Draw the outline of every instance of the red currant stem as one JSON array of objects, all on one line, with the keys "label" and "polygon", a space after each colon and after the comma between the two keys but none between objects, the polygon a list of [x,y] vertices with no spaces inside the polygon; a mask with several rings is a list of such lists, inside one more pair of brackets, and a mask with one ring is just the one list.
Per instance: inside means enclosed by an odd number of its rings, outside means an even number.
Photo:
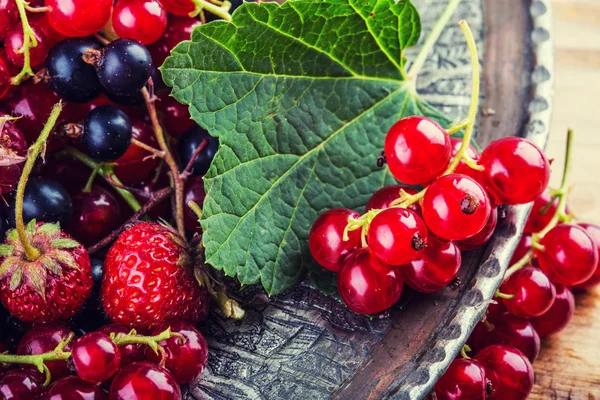
[{"label": "red currant stem", "polygon": [[180,175],[182,179],[186,179],[190,175],[192,171],[193,165],[197,157],[208,144],[208,140],[204,138],[195,150],[190,159],[190,160]]},{"label": "red currant stem", "polygon": [[[164,158],[165,162],[170,169],[175,191],[175,217],[178,233],[185,238],[184,215],[184,187],[177,164],[168,147],[163,130],[159,122],[155,105],[155,99],[150,94],[149,90],[144,87],[141,91],[145,101],[159,147],[164,153]],[[150,87],[152,87],[152,77],[148,81]]]},{"label": "red currant stem", "polygon": [[534,253],[532,249],[530,249],[523,257],[508,268],[505,274],[504,280],[515,272],[529,265],[533,259]]},{"label": "red currant stem", "polygon": [[97,175],[99,170],[103,167],[103,164],[98,164],[92,171],[89,178],[88,179],[85,186],[82,191],[85,193],[89,193],[91,190],[92,185]]},{"label": "red currant stem", "polygon": [[215,15],[224,20],[228,21],[232,20],[231,16],[228,12],[231,6],[231,2],[227,1],[222,2],[220,6],[208,1],[204,0],[190,0],[196,5],[196,10],[189,14],[192,17],[198,16],[199,12],[205,10]]},{"label": "red currant stem", "polygon": [[33,145],[29,147],[26,161],[17,187],[15,211],[16,228],[18,233],[19,239],[23,246],[26,256],[29,261],[35,261],[40,255],[39,250],[32,246],[26,233],[23,216],[23,202],[26,185],[30,174],[37,158],[41,154],[43,159],[46,148],[46,142],[55,125],[62,110],[63,104],[61,100],[53,108],[51,113],[43,129],[38,138]]},{"label": "red currant stem", "polygon": [[164,158],[165,152],[160,150],[158,150],[134,138],[132,138],[131,143],[145,150],[153,155],[153,157]]},{"label": "red currant stem", "polygon": [[416,79],[424,64],[436,41],[454,13],[461,0],[450,0],[445,9],[433,27],[411,66],[407,77],[402,68],[402,73],[405,78],[412,79]]},{"label": "red currant stem", "polygon": [[12,78],[11,84],[15,85],[19,85],[23,80],[35,75],[31,67],[30,48],[38,45],[37,39],[35,37],[35,33],[29,23],[25,7],[27,3],[23,0],[15,0],[18,9],[21,22],[23,29],[23,46],[18,52],[23,54],[24,58],[24,64],[19,74]]},{"label": "red currant stem", "polygon": [[461,349],[460,352],[462,358],[466,359],[470,359],[470,358],[467,353],[472,351],[472,349],[466,344],[464,344]]},{"label": "red currant stem", "polygon": [[470,121],[466,118],[457,123],[446,130],[447,134],[450,135],[454,134],[465,128],[469,122]]},{"label": "red currant stem", "polygon": [[514,295],[512,294],[507,294],[503,293],[498,290],[496,290],[495,297],[502,298],[500,299],[505,299],[509,300],[514,298]]},{"label": "red currant stem", "polygon": [[39,13],[48,12],[52,10],[52,7],[31,7],[28,2],[24,2],[25,8],[28,12],[37,13]]},{"label": "red currant stem", "polygon": [[157,335],[153,336],[148,336],[138,335],[134,329],[127,334],[120,334],[116,335],[113,339],[114,343],[118,346],[123,346],[129,344],[141,344],[149,346],[155,353],[159,354],[159,348],[161,347],[158,343],[162,341],[166,340],[172,337],[177,337],[185,343],[186,340],[184,336],[178,333],[172,333],[170,327],[164,331]]}]

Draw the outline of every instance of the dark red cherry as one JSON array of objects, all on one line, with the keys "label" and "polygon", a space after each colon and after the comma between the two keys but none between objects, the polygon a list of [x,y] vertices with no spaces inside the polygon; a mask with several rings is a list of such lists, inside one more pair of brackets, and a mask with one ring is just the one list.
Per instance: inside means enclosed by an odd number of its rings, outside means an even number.
[{"label": "dark red cherry", "polygon": [[164,368],[157,365],[145,362],[138,362],[130,365],[122,369],[115,377],[110,387],[109,400],[181,400],[181,391],[175,379],[169,371]]},{"label": "dark red cherry", "polygon": [[[135,362],[141,361],[145,361],[145,349],[144,345],[138,344],[126,344],[119,347],[121,357],[120,362],[120,367],[123,368]],[[120,324],[110,324],[102,327],[97,331],[107,335],[114,334],[120,334],[127,335],[132,329]]]},{"label": "dark red cherry", "polygon": [[555,284],[556,298],[551,308],[541,316],[531,319],[531,322],[542,339],[556,333],[564,329],[571,319],[574,313],[575,307],[575,299],[570,289],[559,284]]},{"label": "dark red cherry", "polygon": [[106,400],[107,397],[100,387],[94,384],[85,381],[75,376],[70,376],[58,380],[47,389],[42,396],[41,400]]},{"label": "dark red cherry", "polygon": [[558,199],[553,200],[553,198],[550,194],[550,192],[547,188],[543,193],[536,198],[526,224],[524,231],[528,233],[537,233],[544,229],[548,224],[556,212],[558,205]]},{"label": "dark red cherry", "polygon": [[423,252],[417,259],[406,265],[399,268],[404,278],[406,284],[413,289],[425,293],[432,293],[440,290],[447,286],[456,276],[461,266],[461,254],[460,250],[456,244],[430,235],[428,238],[427,245]]},{"label": "dark red cherry", "polygon": [[[67,327],[57,324],[43,324],[41,325],[36,325],[27,332],[20,341],[17,348],[17,354],[22,355],[30,355],[41,354],[53,351],[61,341],[67,337],[71,332]],[[61,378],[70,375],[71,371],[67,361],[60,360],[58,361],[50,361],[45,364],[49,369],[53,381]],[[41,377],[43,376],[34,366],[26,368],[30,368]],[[63,349],[66,351],[71,351],[72,341]]]},{"label": "dark red cherry", "polygon": [[156,103],[161,114],[161,119],[163,124],[167,131],[167,133],[173,137],[178,138],[184,132],[192,128],[195,123],[191,118],[188,110],[188,106],[180,103],[173,97],[169,95],[170,91],[164,90],[159,95],[160,101]]},{"label": "dark red cherry", "polygon": [[502,300],[509,313],[522,318],[530,318],[542,315],[552,306],[556,295],[555,289],[549,278],[539,268],[530,267],[526,267],[515,272],[507,278],[500,287],[500,292],[507,295],[513,295],[514,297],[510,299],[505,298]]},{"label": "dark red cherry", "polygon": [[478,361],[471,359],[455,359],[450,365],[445,373],[438,381],[435,386],[435,390],[436,400],[482,400],[487,398],[487,386],[486,373],[483,367]]},{"label": "dark red cherry", "polygon": [[[5,155],[20,157],[25,157],[27,153],[27,144],[23,134],[12,121],[5,121],[0,127],[0,149],[6,152]],[[8,165],[4,166],[0,166],[0,196],[10,192],[15,189],[22,172],[23,161],[17,164]]]},{"label": "dark red cherry", "polygon": [[69,194],[74,194],[81,190],[86,184],[90,176],[91,170],[86,167],[79,161],[69,157],[52,157],[46,158],[45,162],[40,169],[40,176],[44,178],[60,181]]},{"label": "dark red cherry", "polygon": [[338,276],[338,287],[340,295],[345,304],[353,311],[360,314],[376,314],[389,308],[397,302],[402,292],[402,282],[400,274],[396,268],[383,263],[366,248],[353,250],[344,258]]},{"label": "dark red cherry", "polygon": [[469,238],[462,240],[458,241],[457,244],[462,251],[466,251],[473,250],[482,246],[491,238],[494,232],[497,225],[498,219],[498,212],[497,207],[492,207],[488,220],[486,224],[483,229],[473,236]]},{"label": "dark red cherry", "polygon": [[0,377],[0,397],[4,400],[24,400],[37,398],[43,387],[43,380],[40,375],[31,370],[17,369],[8,372]]},{"label": "dark red cherry", "polygon": [[[21,52],[23,45],[23,27],[21,23],[17,23],[11,27],[6,34],[5,40],[4,44],[7,58],[15,65],[20,66],[24,66],[24,56]],[[30,65],[34,68],[44,63],[50,49],[50,45],[42,28],[30,20],[30,25],[34,32],[38,45],[35,47],[30,47]]]},{"label": "dark red cherry", "polygon": [[102,239],[115,229],[121,221],[120,216],[120,204],[113,195],[106,189],[98,185],[92,185],[90,192],[82,190],[72,195],[73,209],[72,223],[69,226],[69,233],[77,240],[85,245],[91,245]]},{"label": "dark red cherry", "polygon": [[118,347],[106,334],[99,332],[92,332],[84,335],[74,343],[71,357],[77,373],[80,378],[87,382],[96,383],[104,382],[113,376],[119,368],[121,355]]},{"label": "dark red cherry", "polygon": [[[409,186],[401,185],[390,185],[382,188],[373,194],[367,203],[365,210],[367,212],[373,209],[385,209],[390,207],[392,202],[399,198],[401,190],[403,190],[408,194],[413,195],[417,193],[417,191]],[[421,208],[418,202],[416,202],[406,208],[421,216]]]},{"label": "dark red cherry", "polygon": [[584,223],[577,224],[586,231],[586,232],[595,243],[598,250],[599,264],[595,272],[589,279],[584,282],[580,284],[575,286],[576,289],[586,289],[597,286],[600,282],[600,226],[594,224]]},{"label": "dark red cherry", "polygon": [[[117,177],[126,185],[134,184],[147,181],[151,176],[158,165],[160,161],[157,157],[150,158],[151,153],[133,143],[131,143],[124,154],[120,158],[115,161],[116,165],[114,171]],[[154,148],[158,148],[158,146],[154,132],[151,126],[139,120],[132,120],[132,138],[136,139]]]},{"label": "dark red cherry", "polygon": [[[163,35],[154,43],[148,46],[155,65],[162,65],[167,57],[169,56],[172,49],[178,44],[185,40],[190,40],[194,27],[201,25],[200,19],[189,17],[187,13],[180,16],[171,15],[168,20],[166,29]],[[180,133],[186,130],[184,128]],[[170,130],[169,133],[173,134]]]},{"label": "dark red cherry", "polygon": [[189,176],[185,184],[184,195],[184,221],[186,230],[193,232],[201,232],[202,230],[199,221],[199,217],[187,205],[189,201],[193,201],[201,207],[206,196],[202,177],[198,176]]},{"label": "dark red cherry", "polygon": [[486,372],[486,378],[490,380],[493,392],[486,398],[492,400],[525,400],[531,391],[534,383],[534,375],[532,365],[524,354],[513,347],[504,345],[493,345],[483,349],[477,354],[475,358],[484,368]]},{"label": "dark red cherry", "polygon": [[156,42],[162,36],[167,26],[167,12],[158,0],[119,0],[116,4],[112,16],[112,25],[115,32],[120,38],[128,38],[136,40],[145,45]]}]

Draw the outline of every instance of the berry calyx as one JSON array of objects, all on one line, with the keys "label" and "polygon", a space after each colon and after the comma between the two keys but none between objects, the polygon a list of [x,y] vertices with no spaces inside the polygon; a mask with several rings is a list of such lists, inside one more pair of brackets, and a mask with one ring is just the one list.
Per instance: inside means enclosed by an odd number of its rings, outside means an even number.
[{"label": "berry calyx", "polygon": [[121,355],[117,345],[106,334],[98,332],[93,332],[84,335],[74,343],[71,356],[78,376],[86,382],[97,383],[105,381],[114,375],[119,368]]},{"label": "berry calyx", "polygon": [[539,316],[548,311],[554,302],[556,294],[554,286],[546,275],[538,269],[533,267],[527,267],[517,271],[512,274],[504,281],[499,290],[502,294],[507,295],[502,300],[509,313],[522,318],[530,318]]}]

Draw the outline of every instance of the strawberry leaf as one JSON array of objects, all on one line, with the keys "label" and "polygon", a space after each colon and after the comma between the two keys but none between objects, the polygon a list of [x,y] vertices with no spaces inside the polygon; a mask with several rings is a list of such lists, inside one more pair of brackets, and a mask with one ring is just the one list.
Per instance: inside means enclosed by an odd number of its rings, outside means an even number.
[{"label": "strawberry leaf", "polygon": [[220,141],[220,148],[205,178],[207,195],[201,220],[207,263],[231,276],[236,276],[243,285],[261,282],[269,294],[280,293],[298,283],[314,265],[306,243],[310,226],[319,214],[333,207],[362,208],[372,193],[384,185],[396,182],[387,170],[375,166],[388,128],[401,117],[418,114],[428,115],[443,123],[449,122],[437,111],[417,97],[413,80],[406,80],[403,51],[416,43],[420,35],[420,18],[409,0],[297,0],[279,5],[275,3],[246,3],[235,12],[231,23],[219,21],[196,27],[191,40],[177,46],[161,68],[165,82],[172,87],[176,99],[190,106],[191,117]]},{"label": "strawberry leaf", "polygon": [[4,257],[8,256],[12,254],[14,249],[13,246],[5,244],[1,244],[0,247],[0,257]]},{"label": "strawberry leaf", "polygon": [[81,246],[81,244],[75,240],[67,238],[61,238],[59,239],[55,239],[51,241],[51,246],[58,249],[67,249],[76,248],[80,246]]}]

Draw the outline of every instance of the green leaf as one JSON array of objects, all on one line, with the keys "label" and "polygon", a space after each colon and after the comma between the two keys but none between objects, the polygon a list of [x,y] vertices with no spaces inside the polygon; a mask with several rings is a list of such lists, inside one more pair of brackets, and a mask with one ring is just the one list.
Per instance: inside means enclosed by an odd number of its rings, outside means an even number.
[{"label": "green leaf", "polygon": [[361,209],[375,190],[395,181],[385,168],[377,168],[376,161],[388,128],[400,118],[407,115],[426,114],[443,123],[448,123],[436,110],[418,98],[412,81],[406,81],[401,55],[406,48],[415,44],[420,36],[420,21],[414,6],[407,0],[298,0],[280,5],[273,3],[247,3],[236,11],[232,23],[218,21],[195,28],[192,40],[178,45],[161,68],[165,82],[171,86],[176,100],[189,105],[192,118],[220,140],[220,148],[205,178],[207,195],[201,220],[207,263],[231,276],[236,276],[243,285],[261,282],[269,294],[279,293],[298,283],[314,263],[308,250],[307,239],[310,226],[319,214],[333,207]]},{"label": "green leaf", "polygon": [[75,240],[67,238],[61,238],[59,239],[55,239],[51,241],[51,246],[58,249],[67,249],[76,248],[81,246],[81,244]]}]

